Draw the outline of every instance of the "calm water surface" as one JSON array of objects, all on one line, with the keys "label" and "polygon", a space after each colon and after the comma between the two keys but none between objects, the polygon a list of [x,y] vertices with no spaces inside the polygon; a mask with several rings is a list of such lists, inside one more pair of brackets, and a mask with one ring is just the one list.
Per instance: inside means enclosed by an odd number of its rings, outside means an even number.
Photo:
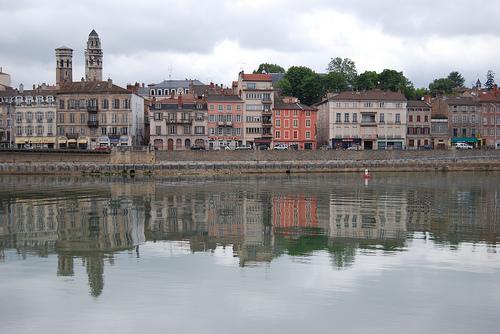
[{"label": "calm water surface", "polygon": [[367,183],[358,175],[346,174],[311,176],[266,176],[235,178],[134,179],[62,177],[0,177],[0,333],[154,333],[159,332],[198,333],[302,333],[306,332],[379,333],[500,333],[500,173],[434,174],[378,174]]}]

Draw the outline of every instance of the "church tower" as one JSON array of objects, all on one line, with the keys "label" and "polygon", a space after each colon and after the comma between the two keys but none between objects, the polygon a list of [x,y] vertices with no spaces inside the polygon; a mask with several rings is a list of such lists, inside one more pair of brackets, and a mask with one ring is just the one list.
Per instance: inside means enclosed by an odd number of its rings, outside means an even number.
[{"label": "church tower", "polygon": [[72,82],[72,63],[73,49],[63,46],[55,49],[56,59],[56,83],[59,85],[66,82]]},{"label": "church tower", "polygon": [[92,30],[89,36],[87,43],[87,47],[85,51],[85,77],[86,81],[103,81],[102,68],[103,52],[102,52],[100,39],[98,35],[95,30]]}]

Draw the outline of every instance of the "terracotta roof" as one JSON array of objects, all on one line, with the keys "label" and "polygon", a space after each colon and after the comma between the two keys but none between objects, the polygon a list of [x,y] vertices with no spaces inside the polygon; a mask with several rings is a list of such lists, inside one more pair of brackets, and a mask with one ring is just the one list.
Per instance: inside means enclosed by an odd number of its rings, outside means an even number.
[{"label": "terracotta roof", "polygon": [[479,105],[479,103],[476,99],[469,97],[454,97],[446,100],[444,101],[449,105]]},{"label": "terracotta roof", "polygon": [[244,102],[236,95],[208,95],[207,97],[207,101],[210,102],[222,102],[226,101],[231,102]]},{"label": "terracotta roof", "polygon": [[272,109],[277,110],[277,109],[282,110],[302,110],[317,111],[317,109],[313,107],[311,107],[301,103],[291,103],[275,102],[274,108]]},{"label": "terracotta roof", "polygon": [[486,92],[482,92],[479,94],[479,98],[481,102],[500,102],[500,94],[490,91]]},{"label": "terracotta roof", "polygon": [[272,81],[272,79],[271,75],[267,74],[243,74],[243,80],[248,81]]},{"label": "terracotta roof", "polygon": [[418,100],[409,100],[407,103],[407,108],[431,108],[431,105],[424,101]]},{"label": "terracotta roof", "polygon": [[115,85],[108,81],[81,81],[79,82],[63,83],[59,89],[58,94],[79,93],[126,93],[130,94],[126,89]]},{"label": "terracotta roof", "polygon": [[348,100],[361,101],[399,101],[403,102],[407,100],[404,95],[400,92],[385,91],[379,90],[371,90],[367,91],[361,91],[363,92],[355,91],[348,91],[342,92],[330,98],[329,100],[340,101]]}]

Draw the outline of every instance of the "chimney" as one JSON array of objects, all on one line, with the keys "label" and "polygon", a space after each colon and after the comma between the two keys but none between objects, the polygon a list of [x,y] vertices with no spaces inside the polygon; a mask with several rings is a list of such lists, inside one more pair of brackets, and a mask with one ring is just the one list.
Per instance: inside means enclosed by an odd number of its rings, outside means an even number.
[{"label": "chimney", "polygon": [[144,82],[143,84],[142,82],[142,88],[146,87],[145,86]]},{"label": "chimney", "polygon": [[496,97],[498,92],[498,88],[497,84],[494,84],[492,88],[492,92],[495,97]]},{"label": "chimney", "polygon": [[112,88],[113,83],[111,78],[108,78],[107,82],[108,84],[108,88]]},{"label": "chimney", "polygon": [[182,109],[183,105],[183,101],[182,94],[179,94],[178,97],[178,109]]},{"label": "chimney", "polygon": [[19,86],[19,92],[22,93],[24,92],[24,85],[21,83]]},{"label": "chimney", "polygon": [[424,102],[429,103],[427,104],[431,104],[431,96],[429,95],[425,95],[423,98]]},{"label": "chimney", "polygon": [[36,89],[36,85],[34,83],[32,86],[33,91],[34,90]]},{"label": "chimney", "polygon": [[212,82],[210,82],[210,88],[213,89],[214,87],[214,83]]}]

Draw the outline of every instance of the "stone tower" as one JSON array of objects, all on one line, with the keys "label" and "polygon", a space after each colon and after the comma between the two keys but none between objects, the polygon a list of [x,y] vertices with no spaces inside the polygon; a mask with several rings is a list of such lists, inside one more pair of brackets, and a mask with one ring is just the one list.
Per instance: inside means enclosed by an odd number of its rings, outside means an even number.
[{"label": "stone tower", "polygon": [[102,68],[103,52],[102,52],[100,39],[98,35],[95,30],[92,30],[89,36],[87,43],[87,47],[85,51],[85,77],[86,81],[102,81]]},{"label": "stone tower", "polygon": [[65,82],[72,82],[72,63],[73,49],[63,46],[55,49],[56,57],[56,83],[61,84]]}]

